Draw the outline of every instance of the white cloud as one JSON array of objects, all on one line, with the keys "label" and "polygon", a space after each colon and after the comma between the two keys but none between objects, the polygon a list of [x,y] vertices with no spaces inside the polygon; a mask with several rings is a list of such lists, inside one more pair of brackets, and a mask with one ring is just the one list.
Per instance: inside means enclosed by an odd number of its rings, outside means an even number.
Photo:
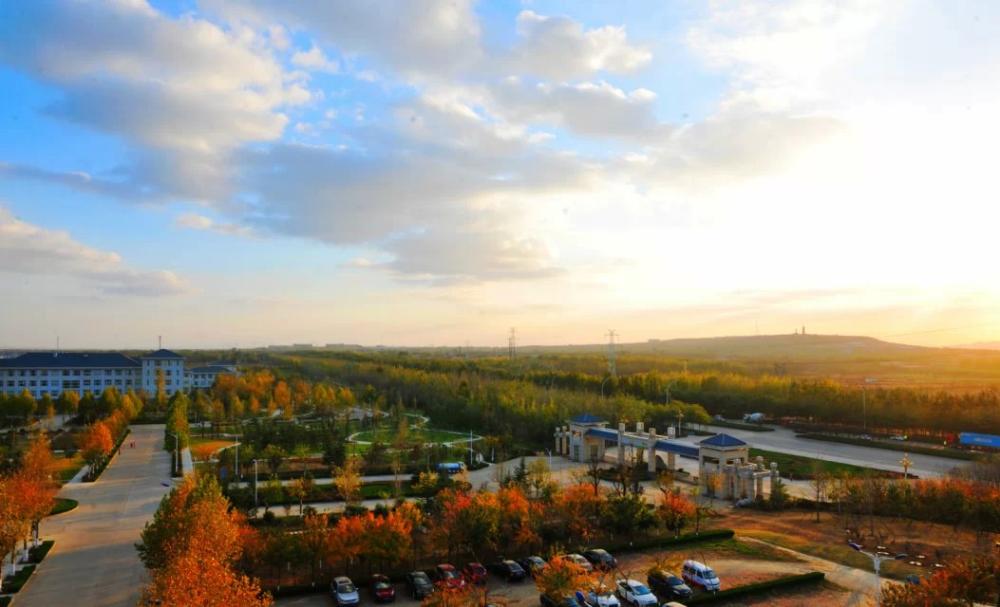
[{"label": "white cloud", "polygon": [[242,236],[249,236],[253,235],[253,231],[248,227],[239,225],[234,223],[220,222],[204,215],[193,213],[185,213],[176,217],[174,221],[175,225],[179,227],[200,231],[209,231],[225,235]]},{"label": "white cloud", "polygon": [[511,60],[516,73],[533,75],[560,81],[589,76],[598,72],[626,73],[635,71],[649,64],[653,54],[647,49],[630,44],[624,27],[608,26],[587,30],[578,22],[567,17],[555,16],[544,16],[526,9],[517,16],[517,30],[520,37],[512,53]]},{"label": "white cloud", "polygon": [[495,111],[513,121],[558,126],[584,136],[645,140],[661,138],[669,134],[669,126],[659,123],[654,108],[655,92],[640,88],[628,93],[606,82],[569,84],[556,84],[540,83],[532,85],[515,78],[509,78],[490,88]]},{"label": "white cloud", "polygon": [[129,2],[92,3],[82,2],[37,2],[0,8],[0,60],[61,86],[62,96],[46,110],[55,116],[118,135],[136,146],[136,161],[118,172],[141,187],[213,202],[225,194],[228,184],[227,155],[234,149],[249,142],[273,140],[280,137],[288,120],[280,109],[309,101],[310,95],[271,55],[266,37],[227,29],[190,15],[172,20],[141,0]]},{"label": "white cloud", "polygon": [[230,19],[261,26],[278,21],[296,30],[306,30],[323,39],[325,44],[344,53],[369,55],[381,64],[404,73],[443,74],[456,73],[478,62],[481,56],[480,41],[480,26],[471,0],[413,0],[405,2],[358,0],[339,0],[335,2],[315,2],[293,3],[282,0],[253,0],[236,4],[217,0],[210,0],[204,4]]},{"label": "white cloud", "polygon": [[338,62],[327,57],[319,47],[314,44],[308,51],[298,51],[293,54],[291,61],[295,65],[306,69],[331,73],[335,73],[339,71],[340,67]]},{"label": "white cloud", "polygon": [[55,276],[75,278],[103,293],[112,294],[144,296],[164,296],[182,294],[190,290],[186,283],[173,272],[165,270],[145,271],[132,268],[125,264],[118,253],[93,248],[74,240],[67,232],[51,230],[17,219],[5,207],[0,207],[0,272],[33,276]]}]

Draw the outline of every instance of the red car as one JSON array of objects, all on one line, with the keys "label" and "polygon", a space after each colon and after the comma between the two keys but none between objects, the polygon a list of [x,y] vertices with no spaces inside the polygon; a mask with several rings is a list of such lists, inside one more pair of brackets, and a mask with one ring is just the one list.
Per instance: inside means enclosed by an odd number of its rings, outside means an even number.
[{"label": "red car", "polygon": [[462,574],[466,581],[471,584],[485,585],[487,581],[487,570],[481,563],[475,562],[470,562],[463,569]]},{"label": "red car", "polygon": [[438,585],[458,589],[465,588],[466,582],[458,572],[454,566],[450,564],[440,564],[435,567],[434,572],[436,581]]},{"label": "red car", "polygon": [[370,587],[372,596],[375,601],[380,603],[387,602],[393,602],[395,599],[395,590],[390,580],[386,575],[376,574],[371,577],[371,583]]}]

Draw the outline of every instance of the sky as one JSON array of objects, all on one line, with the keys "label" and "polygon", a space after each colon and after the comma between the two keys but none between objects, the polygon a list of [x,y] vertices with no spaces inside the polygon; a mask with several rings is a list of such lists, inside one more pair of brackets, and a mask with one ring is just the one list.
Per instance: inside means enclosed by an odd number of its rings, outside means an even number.
[{"label": "sky", "polygon": [[684,337],[789,333],[804,325],[810,333],[869,335],[909,344],[950,345],[1000,339],[996,142],[1000,139],[1000,3],[860,0],[622,1],[339,0],[335,2],[276,0],[34,0],[0,4],[0,347],[93,348],[174,347],[251,347],[274,343],[502,346],[512,326],[523,344],[598,343],[614,328],[623,342]]}]

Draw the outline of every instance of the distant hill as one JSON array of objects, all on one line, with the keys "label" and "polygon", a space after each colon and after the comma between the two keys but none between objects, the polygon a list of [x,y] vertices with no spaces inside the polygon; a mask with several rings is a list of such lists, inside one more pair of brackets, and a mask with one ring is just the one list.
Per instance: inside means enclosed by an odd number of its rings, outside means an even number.
[{"label": "distant hill", "polygon": [[[639,354],[659,354],[671,356],[716,359],[763,359],[778,360],[782,359],[805,360],[851,358],[888,358],[932,349],[922,347],[888,342],[865,336],[857,336],[784,334],[776,335],[716,337],[708,338],[688,338],[659,340],[653,339],[646,342],[618,344],[618,351]],[[528,346],[518,349],[523,352],[597,352],[606,350],[606,344],[589,344],[587,345],[542,347]]]},{"label": "distant hill", "polygon": [[955,348],[964,349],[991,350],[1000,350],[1000,341],[992,341],[988,342],[980,342],[955,346]]}]

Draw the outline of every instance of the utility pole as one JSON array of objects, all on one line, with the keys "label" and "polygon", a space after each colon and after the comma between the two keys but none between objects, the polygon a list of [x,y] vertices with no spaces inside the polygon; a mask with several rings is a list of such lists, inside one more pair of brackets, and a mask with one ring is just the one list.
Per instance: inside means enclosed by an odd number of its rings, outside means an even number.
[{"label": "utility pole", "polygon": [[607,362],[609,375],[612,377],[616,377],[616,362],[615,339],[617,335],[616,331],[610,328],[606,335],[608,336],[609,340],[608,345]]}]

